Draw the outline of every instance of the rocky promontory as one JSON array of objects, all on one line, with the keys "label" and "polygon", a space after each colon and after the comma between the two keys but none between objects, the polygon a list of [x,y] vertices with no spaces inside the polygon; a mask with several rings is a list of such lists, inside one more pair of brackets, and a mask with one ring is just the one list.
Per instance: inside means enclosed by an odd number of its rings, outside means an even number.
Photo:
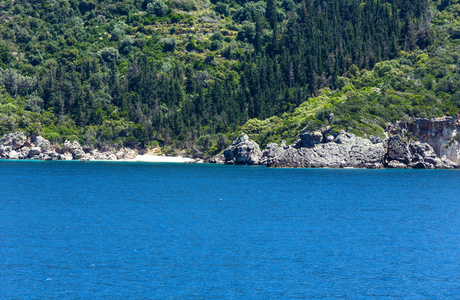
[{"label": "rocky promontory", "polygon": [[348,132],[332,132],[330,128],[312,132],[306,130],[302,132],[296,144],[290,145],[272,143],[267,145],[266,149],[262,152],[256,142],[249,139],[247,135],[240,135],[224,153],[226,164],[236,164],[265,165],[271,167],[335,168],[407,168],[430,169],[446,169],[459,168],[460,158],[460,139],[457,132],[460,128],[460,123],[458,117],[447,117],[436,119],[415,119],[410,123],[399,123],[389,126],[386,139],[374,136],[363,138]]},{"label": "rocky promontory", "polygon": [[40,136],[29,138],[22,133],[18,132],[6,134],[0,139],[0,159],[33,159],[49,161],[64,160],[113,160],[134,159],[137,155],[137,151],[129,148],[122,148],[116,149],[112,147],[102,151],[92,148],[85,148],[80,145],[78,141],[71,142],[66,140],[63,145],[53,145],[47,140]]},{"label": "rocky promontory", "polygon": [[226,164],[249,165],[256,165],[260,164],[262,153],[257,143],[249,139],[246,134],[241,135],[224,151],[225,161]]},{"label": "rocky promontory", "polygon": [[263,153],[263,157],[261,161],[269,167],[296,167],[319,168],[341,168],[345,167],[366,168],[382,168],[385,151],[384,141],[377,138],[370,140],[361,138],[346,132],[342,132],[338,134],[332,134],[320,131],[312,132],[302,132],[299,140],[296,144],[288,146],[285,145],[269,144]]}]

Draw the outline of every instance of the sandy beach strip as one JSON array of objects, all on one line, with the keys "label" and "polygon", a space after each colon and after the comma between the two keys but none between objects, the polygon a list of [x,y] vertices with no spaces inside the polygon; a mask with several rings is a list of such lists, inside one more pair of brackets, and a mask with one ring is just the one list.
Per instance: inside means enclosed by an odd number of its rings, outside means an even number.
[{"label": "sandy beach strip", "polygon": [[129,161],[148,162],[154,162],[175,163],[185,163],[192,162],[195,160],[194,159],[186,157],[173,157],[165,156],[145,155],[139,155],[134,159]]}]

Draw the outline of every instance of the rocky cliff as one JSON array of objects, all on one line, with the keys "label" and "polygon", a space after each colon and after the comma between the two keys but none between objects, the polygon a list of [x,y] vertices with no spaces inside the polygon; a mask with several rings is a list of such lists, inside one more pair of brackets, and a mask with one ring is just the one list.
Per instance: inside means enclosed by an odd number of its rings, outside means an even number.
[{"label": "rocky cliff", "polygon": [[443,157],[457,164],[460,163],[460,116],[454,117],[446,117],[430,119],[422,118],[411,119],[410,121],[400,122],[393,126],[390,125],[389,131],[397,132],[403,135],[409,134],[419,140],[420,142],[429,144],[433,149],[436,155],[441,158]]},{"label": "rocky cliff", "polygon": [[123,148],[118,149],[112,148],[107,151],[101,152],[97,149],[85,149],[76,141],[71,142],[67,141],[61,146],[57,145],[53,145],[47,140],[39,136],[32,138],[28,138],[23,133],[18,132],[6,134],[0,139],[0,159],[27,159],[50,160],[109,160],[134,159],[137,155],[137,151],[133,149]]}]

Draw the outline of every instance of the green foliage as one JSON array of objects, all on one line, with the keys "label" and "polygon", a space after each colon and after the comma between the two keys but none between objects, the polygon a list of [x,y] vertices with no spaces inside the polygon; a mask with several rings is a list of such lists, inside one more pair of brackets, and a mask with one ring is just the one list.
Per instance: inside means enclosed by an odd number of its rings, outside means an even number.
[{"label": "green foliage", "polygon": [[164,51],[173,51],[175,50],[177,45],[177,41],[175,37],[170,37],[172,38],[165,38],[164,41],[164,45],[163,47]]},{"label": "green foliage", "polygon": [[117,61],[119,56],[119,54],[118,50],[112,47],[107,47],[109,48],[105,48],[100,51],[99,54],[102,60],[107,63],[113,63]]},{"label": "green foliage", "polygon": [[165,16],[168,8],[164,1],[162,0],[152,0],[151,2],[147,4],[147,13],[150,14],[160,17]]},{"label": "green foliage", "polygon": [[45,1],[0,1],[0,133],[16,130],[43,134],[53,142],[61,142],[65,139],[78,139],[86,145],[128,145],[141,147],[155,143],[173,152],[178,148],[187,148],[192,155],[213,155],[225,148],[242,128],[263,143],[284,139],[293,142],[301,129],[332,126],[334,130],[346,129],[363,135],[380,134],[386,122],[414,116],[429,117],[458,113],[460,108],[460,89],[458,22],[459,6],[450,2],[436,3],[427,0],[385,1],[270,1],[227,1],[175,0],[131,1],[100,0]]},{"label": "green foliage", "polygon": [[0,44],[0,64],[6,65],[7,64],[11,62],[12,58],[12,56],[9,50],[6,46],[7,45]]},{"label": "green foliage", "polygon": [[224,16],[229,16],[230,12],[228,5],[224,3],[220,2],[218,2],[215,7],[214,10],[218,13]]}]

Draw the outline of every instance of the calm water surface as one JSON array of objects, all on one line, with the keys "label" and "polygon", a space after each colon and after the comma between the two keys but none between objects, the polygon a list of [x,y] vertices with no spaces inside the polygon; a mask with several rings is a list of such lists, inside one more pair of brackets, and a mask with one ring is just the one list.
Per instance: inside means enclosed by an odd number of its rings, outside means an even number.
[{"label": "calm water surface", "polygon": [[460,171],[430,170],[379,170],[271,169],[263,167],[134,163],[24,162],[0,161],[0,299],[179,299],[310,298],[386,299],[390,298],[453,299],[460,296]]}]

